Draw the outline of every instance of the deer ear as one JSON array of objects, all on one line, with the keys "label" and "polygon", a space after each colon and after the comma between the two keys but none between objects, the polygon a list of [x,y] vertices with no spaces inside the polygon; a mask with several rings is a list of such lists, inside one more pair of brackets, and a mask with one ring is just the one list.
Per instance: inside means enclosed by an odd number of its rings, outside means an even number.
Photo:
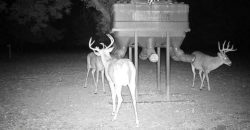
[{"label": "deer ear", "polygon": [[110,47],[112,48],[108,48],[108,52],[111,53],[114,48],[115,47]]}]

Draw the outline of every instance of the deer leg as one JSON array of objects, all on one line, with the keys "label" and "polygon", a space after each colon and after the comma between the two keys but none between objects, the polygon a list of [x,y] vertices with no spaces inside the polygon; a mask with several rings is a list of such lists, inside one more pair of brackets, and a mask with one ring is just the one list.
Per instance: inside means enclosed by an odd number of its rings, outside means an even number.
[{"label": "deer leg", "polygon": [[200,91],[202,89],[204,85],[205,73],[206,72],[203,72],[202,77],[202,81]]},{"label": "deer leg", "polygon": [[90,69],[89,67],[87,71],[87,76],[86,76],[84,88],[88,87],[87,86],[87,81]]},{"label": "deer leg", "polygon": [[103,92],[106,93],[105,91],[104,80],[104,70],[101,71],[102,80],[103,88]]},{"label": "deer leg", "polygon": [[134,110],[136,121],[136,126],[138,127],[139,126],[139,122],[138,117],[136,103],[136,96],[135,98],[136,94],[135,96],[136,92],[136,88],[135,84],[130,84],[129,88],[131,95],[133,103]]},{"label": "deer leg", "polygon": [[96,74],[96,83],[95,90],[95,94],[97,94],[97,90],[99,78],[99,71],[97,69]]},{"label": "deer leg", "polygon": [[194,87],[195,77],[196,73],[195,72],[195,68],[191,63],[191,66],[193,74],[193,82],[192,87]]},{"label": "deer leg", "polygon": [[199,74],[201,83],[200,90],[202,89],[202,83],[203,85],[202,80],[202,70],[199,70]]},{"label": "deer leg", "polygon": [[210,85],[209,80],[208,73],[206,73],[205,72],[207,81],[208,87],[208,91],[210,91]]},{"label": "deer leg", "polygon": [[110,89],[111,89],[112,100],[112,104],[113,108],[112,115],[115,115],[116,103],[116,95],[115,88],[113,83],[112,82],[111,84],[109,80]]},{"label": "deer leg", "polygon": [[122,96],[121,95],[122,86],[121,85],[117,86],[119,85],[115,86],[116,90],[115,90],[118,100],[118,104],[116,108],[115,114],[113,118],[113,120],[116,120],[120,107],[123,100]]},{"label": "deer leg", "polygon": [[92,75],[94,82],[95,86],[97,86],[94,74],[95,74],[96,69],[92,69]]},{"label": "deer leg", "polygon": [[205,76],[203,71],[201,70],[199,70],[199,74],[201,82],[200,90],[203,88],[204,84],[204,80]]}]

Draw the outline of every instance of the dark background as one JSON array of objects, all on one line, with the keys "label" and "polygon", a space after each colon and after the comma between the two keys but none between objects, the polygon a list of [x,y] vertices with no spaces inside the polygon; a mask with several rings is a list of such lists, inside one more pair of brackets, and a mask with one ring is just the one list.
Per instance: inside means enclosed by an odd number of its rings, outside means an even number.
[{"label": "dark background", "polygon": [[237,1],[215,0],[190,0],[186,3],[188,3],[190,7],[189,18],[191,32],[188,33],[184,42],[183,45],[184,48],[187,49],[189,48],[195,50],[197,49],[206,50],[206,48],[217,49],[217,42],[219,41],[223,42],[225,40],[229,41],[237,47],[239,51],[247,51],[249,46],[249,33],[250,29],[249,22],[250,24],[249,10],[250,6],[249,1],[241,0]]},{"label": "dark background", "polygon": [[[222,42],[225,40],[229,41],[238,49],[236,54],[241,54],[239,55],[245,56],[248,54],[250,37],[249,33],[250,29],[249,22],[250,24],[250,18],[249,14],[250,2],[247,0],[239,0],[235,1],[221,0],[180,0],[180,2],[184,2],[189,4],[189,24],[191,31],[187,33],[186,38],[185,38],[181,47],[186,53],[190,53],[195,50],[199,50],[210,54],[215,55],[218,50],[218,46],[217,45],[218,41]],[[79,1],[74,0],[73,2],[71,14],[69,15],[65,15],[63,19],[59,20],[54,23],[55,26],[64,27],[64,38],[60,40],[53,43],[47,42],[41,44],[26,42],[20,42],[17,40],[10,40],[13,48],[13,53],[25,53],[53,51],[84,51],[84,48],[88,50],[87,45],[89,37],[94,35],[96,32],[96,26],[95,17],[98,12],[93,8],[87,8]],[[1,44],[1,52],[6,54],[7,50],[6,44]],[[3,28],[1,28],[1,32],[4,32],[4,30],[8,29],[8,24],[4,23],[0,23],[7,25]]]}]

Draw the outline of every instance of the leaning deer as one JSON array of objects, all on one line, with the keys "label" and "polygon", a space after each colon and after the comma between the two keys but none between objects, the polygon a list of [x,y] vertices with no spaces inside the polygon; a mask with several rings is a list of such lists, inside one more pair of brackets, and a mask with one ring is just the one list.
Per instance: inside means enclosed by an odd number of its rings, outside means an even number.
[{"label": "leaning deer", "polygon": [[[134,65],[131,60],[127,59],[120,59],[112,58],[110,54],[110,53],[113,49],[112,44],[113,46],[114,41],[113,37],[109,34],[107,34],[111,42],[107,47],[105,45],[102,50],[97,47],[93,48],[92,45],[94,41],[92,43],[92,38],[90,38],[89,43],[89,48],[93,50],[96,55],[100,56],[104,66],[105,70],[105,75],[109,83],[110,88],[111,90],[113,106],[113,110],[112,115],[114,115],[113,120],[116,120],[121,104],[123,100],[122,96],[121,95],[122,86],[128,86],[132,97],[133,105],[135,114],[136,124],[138,127],[139,123],[138,117],[137,115],[136,100],[135,96],[136,92],[136,70]],[[118,103],[116,107],[116,104],[116,96],[118,99]]]},{"label": "leaning deer", "polygon": [[[103,91],[105,94],[104,78],[104,68],[103,64],[101,60],[101,57],[96,55],[94,52],[92,52],[88,54],[87,57],[87,76],[86,76],[84,88],[88,87],[87,86],[87,82],[90,69],[92,69],[92,76],[94,80],[95,86],[95,92],[93,93],[97,94],[97,89],[99,76],[99,72],[101,72],[102,79]],[[96,71],[96,80],[94,75],[95,74]]]},{"label": "leaning deer", "polygon": [[224,64],[230,66],[232,63],[228,57],[227,57],[226,53],[232,51],[236,51],[236,49],[233,49],[233,45],[231,48],[229,48],[230,44],[229,45],[230,41],[227,45],[227,48],[224,47],[226,40],[223,44],[223,48],[221,50],[220,45],[219,41],[218,43],[218,46],[219,52],[218,52],[216,57],[214,57],[210,56],[198,51],[196,51],[192,53],[195,57],[194,61],[191,64],[193,75],[193,83],[192,87],[194,87],[195,75],[195,69],[199,70],[199,74],[201,81],[200,91],[202,89],[204,80],[205,78],[206,77],[208,85],[208,89],[210,92],[210,87],[208,74],[213,70],[214,70]]}]

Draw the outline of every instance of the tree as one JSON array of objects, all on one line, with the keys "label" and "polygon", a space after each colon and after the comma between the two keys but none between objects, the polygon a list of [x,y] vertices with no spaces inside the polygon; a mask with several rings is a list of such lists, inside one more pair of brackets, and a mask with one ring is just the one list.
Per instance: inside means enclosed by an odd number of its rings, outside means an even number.
[{"label": "tree", "polygon": [[[47,39],[54,41],[59,39],[62,38],[62,31],[57,29],[53,26],[51,26],[51,22],[55,21],[59,19],[62,19],[64,14],[69,14],[71,9],[71,4],[72,4],[70,0],[18,0],[12,1],[4,0],[0,0],[0,13],[5,19],[5,21],[2,20],[1,22],[9,25],[9,22],[13,23],[13,21],[17,23],[14,24],[25,26],[25,28],[29,28],[29,30],[34,36]],[[4,24],[0,27],[3,28]],[[10,35],[14,35],[12,34],[7,34]]]},{"label": "tree", "polygon": [[111,31],[112,27],[112,6],[115,2],[117,0],[82,0],[87,3],[87,7],[93,7],[100,12],[102,13],[98,15],[97,16],[96,18],[97,22],[97,35],[102,36],[104,35],[102,34],[109,33]]}]

